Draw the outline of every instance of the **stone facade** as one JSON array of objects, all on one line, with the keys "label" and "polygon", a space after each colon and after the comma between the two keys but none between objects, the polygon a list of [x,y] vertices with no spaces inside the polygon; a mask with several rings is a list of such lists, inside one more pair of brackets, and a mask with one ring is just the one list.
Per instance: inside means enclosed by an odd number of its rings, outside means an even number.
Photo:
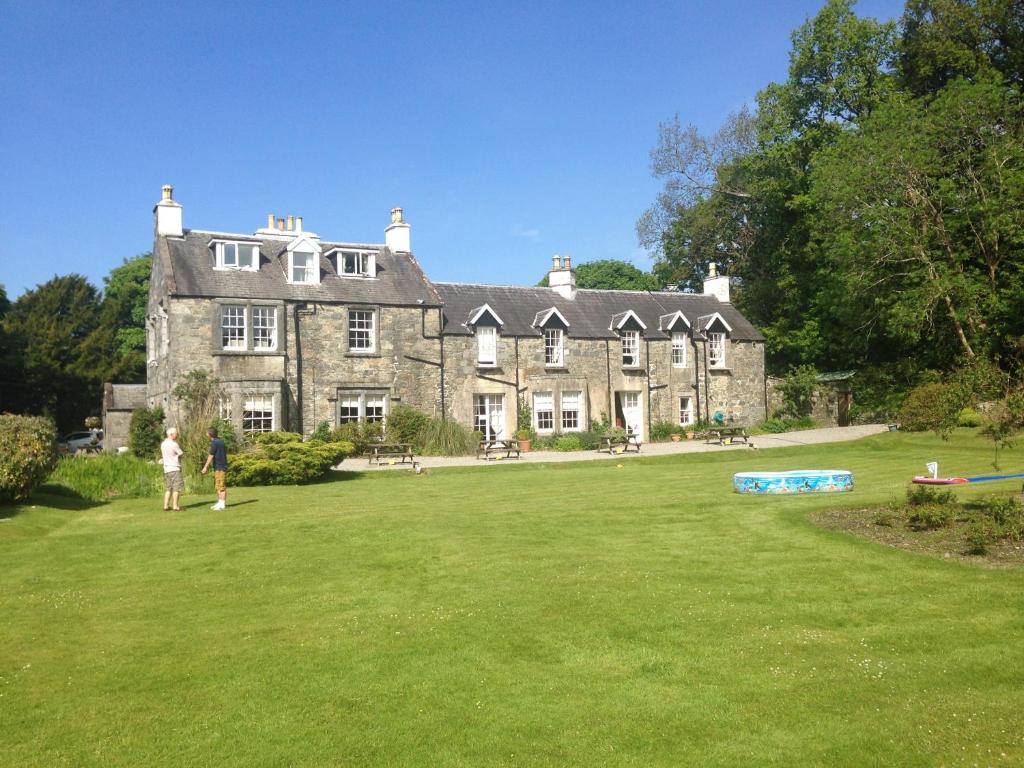
[{"label": "stone facade", "polygon": [[[147,403],[164,406],[170,420],[179,418],[171,391],[188,371],[208,370],[224,384],[223,412],[241,429],[255,423],[309,434],[322,421],[334,426],[350,418],[374,418],[399,403],[510,437],[516,432],[518,403],[552,402],[551,431],[563,430],[562,403],[567,403],[566,429],[586,429],[595,420],[636,427],[647,439],[652,424],[661,421],[677,423],[720,417],[747,425],[765,418],[764,338],[728,303],[728,284],[721,277],[706,294],[576,291],[573,270],[555,260],[550,289],[430,283],[409,251],[409,229],[396,208],[383,245],[322,244],[313,233],[285,230],[282,223],[247,236],[181,229],[181,209],[167,190],[157,209],[157,230],[149,301]],[[320,265],[319,279],[300,285],[290,280],[292,251],[313,242]],[[222,242],[256,248],[257,262],[249,269],[225,269],[218,259]],[[480,365],[480,329],[475,323],[491,323],[496,330],[496,360]],[[561,328],[563,357],[559,365],[546,364],[545,331]],[[350,275],[340,260],[342,252],[372,254],[366,274]],[[622,335],[636,334],[639,352],[633,365],[623,366]],[[708,365],[710,336],[724,336],[724,362]],[[685,361],[673,363],[673,334],[685,336]],[[228,327],[234,321],[244,328],[228,342]],[[255,338],[257,314],[260,324],[259,342]]]}]

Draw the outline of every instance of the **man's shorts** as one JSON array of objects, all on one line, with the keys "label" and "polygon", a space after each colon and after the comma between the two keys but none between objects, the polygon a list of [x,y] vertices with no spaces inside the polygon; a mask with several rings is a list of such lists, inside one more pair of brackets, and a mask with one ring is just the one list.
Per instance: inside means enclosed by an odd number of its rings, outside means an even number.
[{"label": "man's shorts", "polygon": [[164,478],[165,490],[172,492],[182,492],[184,489],[183,477],[179,469],[174,471],[164,472]]},{"label": "man's shorts", "polygon": [[215,490],[219,493],[226,492],[226,471],[220,470],[214,470],[214,478]]}]

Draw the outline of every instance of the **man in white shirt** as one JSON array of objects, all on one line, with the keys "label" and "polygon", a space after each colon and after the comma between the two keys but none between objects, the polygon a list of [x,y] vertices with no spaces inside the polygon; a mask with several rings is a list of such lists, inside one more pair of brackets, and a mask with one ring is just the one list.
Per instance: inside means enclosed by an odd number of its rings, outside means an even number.
[{"label": "man in white shirt", "polygon": [[169,427],[166,433],[167,437],[161,444],[162,461],[164,474],[165,491],[163,507],[164,511],[180,511],[179,502],[179,495],[183,488],[183,482],[180,464],[180,457],[183,453],[177,441],[178,432],[175,427]]}]

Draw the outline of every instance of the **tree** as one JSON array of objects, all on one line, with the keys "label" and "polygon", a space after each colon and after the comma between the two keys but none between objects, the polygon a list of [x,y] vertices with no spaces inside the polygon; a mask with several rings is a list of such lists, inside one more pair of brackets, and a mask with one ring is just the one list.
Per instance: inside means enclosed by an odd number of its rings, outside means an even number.
[{"label": "tree", "polygon": [[872,324],[948,369],[958,357],[992,356],[1005,359],[1019,355],[1024,334],[1024,264],[1019,257],[1024,241],[1024,109],[1019,91],[992,80],[974,83],[961,80],[950,84],[932,100],[900,98],[878,111],[857,132],[844,135],[834,148],[819,156],[811,196],[821,216],[816,228],[830,272],[842,291],[862,312],[861,332]]},{"label": "tree", "polygon": [[12,306],[7,296],[4,286],[0,285],[0,412],[19,412],[23,409],[24,394],[22,370],[23,366],[21,351],[23,344],[7,329],[4,321]]},{"label": "tree", "polygon": [[105,285],[98,324],[84,346],[83,353],[103,381],[144,382],[146,367],[146,319],[152,254],[145,253],[125,260],[123,264],[113,269],[104,280]]},{"label": "tree", "polygon": [[[630,263],[619,260],[600,260],[581,264],[575,266],[576,282],[578,288],[612,290],[658,290],[662,285],[653,274],[643,271]],[[546,275],[538,285],[546,287],[549,283]]]},{"label": "tree", "polygon": [[80,426],[85,416],[99,411],[101,376],[85,362],[83,354],[84,343],[98,325],[100,306],[98,291],[83,276],[73,275],[56,277],[19,297],[11,307],[3,322],[4,330],[15,343],[15,355],[22,358],[25,399],[21,406],[24,411],[52,416],[61,432]]}]

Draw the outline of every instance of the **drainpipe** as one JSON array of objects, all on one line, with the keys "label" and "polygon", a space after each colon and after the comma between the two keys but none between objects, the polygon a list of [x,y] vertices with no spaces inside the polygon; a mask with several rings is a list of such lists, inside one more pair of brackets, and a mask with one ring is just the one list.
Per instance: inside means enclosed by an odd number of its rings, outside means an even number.
[{"label": "drainpipe", "polygon": [[646,370],[647,396],[647,417],[648,436],[649,438],[652,422],[652,404],[650,364],[650,350],[649,339],[645,338]]},{"label": "drainpipe", "polygon": [[293,319],[295,342],[296,380],[296,399],[298,414],[298,422],[300,434],[304,434],[303,424],[304,420],[303,403],[303,395],[302,348],[300,332],[299,312],[308,308],[308,304],[304,302],[302,303],[297,303],[293,305]]},{"label": "drainpipe", "polygon": [[[439,361],[437,365],[439,369],[439,384],[441,403],[441,418],[442,422],[446,422],[446,403],[445,370],[444,336],[442,332],[443,324],[443,307],[437,307],[438,317],[438,333],[436,336],[428,335],[426,331],[425,321],[427,308],[422,308],[421,315],[421,335],[424,340],[439,340]],[[414,358],[419,362],[424,362],[429,363],[429,361],[421,360]]]},{"label": "drainpipe", "polygon": [[606,357],[607,379],[608,411],[607,416],[610,425],[614,425],[615,416],[612,403],[613,397],[611,382],[610,365],[610,340],[606,339]]},{"label": "drainpipe", "polygon": [[693,361],[694,373],[694,378],[693,385],[696,399],[695,408],[696,420],[700,421],[701,405],[701,391],[699,373],[699,360],[698,349],[696,339],[691,337],[691,343],[692,353],[691,360]]},{"label": "drainpipe", "polygon": [[705,421],[710,424],[710,391],[709,380],[708,357],[708,341],[705,337],[703,341],[704,363],[705,395]]}]

